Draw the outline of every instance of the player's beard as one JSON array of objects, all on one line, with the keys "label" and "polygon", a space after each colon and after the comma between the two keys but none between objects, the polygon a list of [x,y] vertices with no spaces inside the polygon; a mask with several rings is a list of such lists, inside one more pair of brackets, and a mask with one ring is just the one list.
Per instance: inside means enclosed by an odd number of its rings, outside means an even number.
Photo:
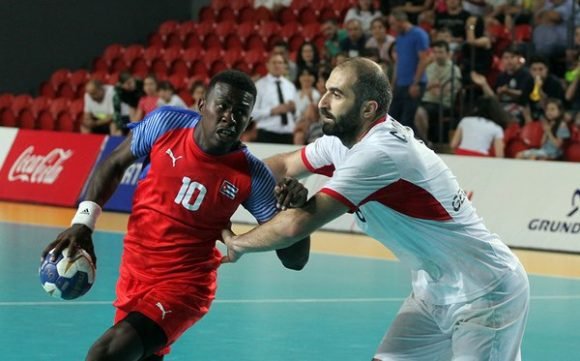
[{"label": "player's beard", "polygon": [[348,140],[354,138],[360,126],[359,111],[360,107],[355,103],[346,113],[336,116],[328,111],[326,108],[320,110],[320,115],[323,117],[332,119],[332,122],[323,122],[322,129],[324,134],[335,136],[342,140]]}]

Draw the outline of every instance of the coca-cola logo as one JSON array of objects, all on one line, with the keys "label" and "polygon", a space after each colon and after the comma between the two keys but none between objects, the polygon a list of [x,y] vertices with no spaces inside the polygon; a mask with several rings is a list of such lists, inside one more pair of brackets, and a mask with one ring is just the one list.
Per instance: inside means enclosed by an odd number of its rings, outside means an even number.
[{"label": "coca-cola logo", "polygon": [[33,183],[53,184],[57,179],[63,169],[63,163],[73,155],[73,150],[65,150],[61,148],[55,148],[45,155],[34,155],[34,146],[30,146],[24,150],[11,167],[8,176],[8,180],[12,182],[19,181]]}]

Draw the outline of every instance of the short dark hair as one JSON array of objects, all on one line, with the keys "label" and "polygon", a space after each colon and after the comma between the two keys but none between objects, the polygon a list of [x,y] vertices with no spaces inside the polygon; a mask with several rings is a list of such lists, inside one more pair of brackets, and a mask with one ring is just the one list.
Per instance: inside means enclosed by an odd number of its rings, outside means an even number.
[{"label": "short dark hair", "polygon": [[446,50],[446,52],[449,52],[450,50],[449,44],[446,41],[440,40],[432,43],[432,48],[438,47],[436,48],[442,48]]},{"label": "short dark hair", "polygon": [[175,89],[172,84],[168,81],[162,81],[158,83],[158,90],[163,91],[169,90],[173,92],[175,92]]},{"label": "short dark hair", "polygon": [[240,90],[249,92],[255,100],[257,95],[257,90],[255,85],[251,78],[246,74],[240,71],[236,70],[226,70],[221,72],[216,75],[211,79],[207,89],[207,93],[210,94],[217,83],[223,83],[231,85],[231,86]]},{"label": "short dark hair", "polygon": [[509,46],[503,50],[502,55],[506,53],[512,54],[518,56],[523,57],[524,55],[522,51],[518,46],[512,45],[510,46]]},{"label": "short dark hair", "polygon": [[353,86],[353,91],[356,95],[359,106],[366,101],[373,100],[378,103],[377,116],[381,116],[386,114],[390,106],[392,99],[392,91],[387,76],[379,65],[375,62],[369,59],[358,57],[348,59],[336,68],[342,68],[349,67],[353,69],[356,75],[356,80]]},{"label": "short dark hair", "polygon": [[536,55],[536,56],[531,57],[529,64],[530,66],[535,63],[539,63],[544,64],[549,70],[549,63],[547,59],[545,57]]}]

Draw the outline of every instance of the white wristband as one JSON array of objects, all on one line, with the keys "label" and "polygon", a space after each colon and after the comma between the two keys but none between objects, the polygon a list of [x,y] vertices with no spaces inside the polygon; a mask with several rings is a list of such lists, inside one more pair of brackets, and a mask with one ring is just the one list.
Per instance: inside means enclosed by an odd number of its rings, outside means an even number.
[{"label": "white wristband", "polygon": [[92,230],[94,230],[97,219],[100,215],[102,211],[101,207],[96,203],[91,201],[84,201],[80,203],[77,211],[71,222],[71,225],[76,224],[82,224],[86,226]]}]

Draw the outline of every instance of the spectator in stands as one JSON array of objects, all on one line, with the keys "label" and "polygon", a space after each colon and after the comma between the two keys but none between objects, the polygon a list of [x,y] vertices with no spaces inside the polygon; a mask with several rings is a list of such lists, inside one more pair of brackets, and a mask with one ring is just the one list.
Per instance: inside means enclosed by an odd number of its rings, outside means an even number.
[{"label": "spectator in stands", "polygon": [[258,8],[258,7],[262,6],[267,8],[273,11],[274,12],[276,12],[280,10],[285,7],[289,7],[291,4],[292,0],[253,0],[254,7]]},{"label": "spectator in stands", "polygon": [[427,11],[433,8],[433,0],[404,0],[402,1],[394,1],[392,5],[392,11],[402,11],[406,13],[410,22],[415,25],[421,25],[421,15],[425,16]]},{"label": "spectator in stands", "polygon": [[144,94],[142,81],[135,79],[131,73],[127,71],[122,71],[119,76],[119,81],[115,87],[114,106],[114,129],[112,134],[117,135],[128,134],[129,130],[126,125],[131,122],[131,119],[135,118],[138,105],[141,98]]},{"label": "spectator in stands", "polygon": [[[440,125],[438,121],[441,115],[448,117],[456,95],[461,87],[461,72],[458,66],[454,65],[451,60],[448,42],[439,41],[432,44],[432,48],[434,61],[428,65],[426,69],[427,83],[425,93],[415,115],[415,127],[417,131],[417,135],[430,146],[431,141],[436,139]],[[440,143],[446,141],[445,139],[439,139]],[[430,134],[429,130],[433,130]]]},{"label": "spectator in stands", "polygon": [[470,16],[465,25],[466,39],[462,47],[462,56],[461,67],[463,72],[462,77],[464,83],[467,87],[466,97],[465,101],[468,108],[472,108],[476,98],[483,94],[479,87],[474,87],[470,75],[472,71],[486,75],[490,72],[493,60],[493,52],[491,38],[486,33],[483,17]]},{"label": "spectator in stands", "polygon": [[294,114],[296,107],[295,101],[297,92],[295,85],[283,76],[285,65],[283,57],[277,54],[271,54],[267,64],[268,74],[257,81],[256,86],[258,91],[256,101],[252,115],[257,127],[257,142],[277,143],[286,144],[293,144],[293,133],[295,128],[296,120]]},{"label": "spectator in stands", "polygon": [[348,10],[345,16],[344,23],[347,28],[349,22],[354,19],[359,21],[363,32],[368,33],[370,30],[372,20],[378,17],[382,16],[381,12],[377,9],[374,8],[372,0],[358,0],[357,5],[353,7]]},{"label": "spectator in stands", "polygon": [[503,129],[505,126],[508,116],[495,97],[485,96],[478,99],[471,115],[462,119],[459,123],[458,127],[455,132],[450,145],[455,150],[455,154],[461,155],[480,156],[489,156],[492,149],[495,157],[504,157],[504,152]]},{"label": "spectator in stands", "polygon": [[565,92],[561,81],[549,72],[548,62],[544,57],[537,56],[530,59],[530,71],[533,81],[528,83],[524,91],[524,100],[527,104],[524,110],[524,117],[527,122],[540,119],[544,113],[545,106],[548,98],[554,98],[563,102],[565,98]]},{"label": "spectator in stands", "polygon": [[345,61],[349,58],[348,54],[345,52],[339,52],[331,61],[331,65],[333,68],[339,65]]},{"label": "spectator in stands", "polygon": [[348,37],[340,41],[340,46],[341,52],[346,52],[349,57],[355,57],[359,56],[361,51],[365,48],[365,46],[367,39],[362,29],[360,20],[355,19],[350,19],[346,24],[346,28],[348,33]]},{"label": "spectator in stands", "polygon": [[570,132],[567,125],[564,121],[564,110],[562,102],[558,99],[549,98],[546,102],[546,108],[545,115],[542,120],[542,124],[544,129],[544,134],[542,140],[542,147],[538,149],[530,149],[520,152],[515,157],[521,159],[542,160],[549,160],[558,159],[562,154],[562,148],[564,141],[570,137]]},{"label": "spectator in stands", "polygon": [[497,78],[495,91],[491,88],[486,79],[483,75],[473,72],[471,75],[472,80],[477,86],[481,87],[485,95],[493,96],[497,96],[505,111],[507,111],[515,122],[523,123],[524,119],[523,114],[523,110],[526,102],[523,95],[528,86],[533,80],[528,70],[524,65],[525,61],[520,51],[514,46],[504,49],[501,60],[503,71],[499,74]]},{"label": "spectator in stands", "polygon": [[563,56],[567,45],[567,28],[570,17],[573,16],[572,5],[572,0],[536,0],[536,9],[534,13],[535,23],[533,34],[533,41],[535,49],[535,54],[550,58]]},{"label": "spectator in stands", "polygon": [[429,38],[426,32],[422,29],[410,23],[406,13],[402,11],[394,10],[391,14],[389,20],[393,29],[397,32],[396,43],[396,62],[393,100],[391,106],[389,114],[406,126],[413,127],[416,111],[424,91],[427,79],[424,72],[428,62]]},{"label": "spectator in stands", "polygon": [[463,3],[463,8],[472,15],[482,17],[489,12],[489,7],[487,3],[487,0],[465,0]]},{"label": "spectator in stands", "polygon": [[384,17],[376,18],[371,22],[371,37],[367,40],[366,44],[366,48],[374,48],[378,49],[380,60],[387,62],[391,62],[388,52],[391,45],[395,40],[393,36],[387,33],[388,27],[388,23]]},{"label": "spectator in stands", "polygon": [[296,82],[297,91],[296,106],[296,115],[297,123],[294,132],[294,144],[306,144],[310,131],[311,126],[318,122],[318,112],[317,105],[321,95],[315,88],[316,80],[316,74],[309,66],[302,69]]},{"label": "spectator in stands", "polygon": [[190,91],[192,98],[193,102],[191,107],[189,108],[194,111],[199,112],[200,110],[199,105],[201,100],[205,97],[206,91],[207,89],[205,83],[199,80],[194,82],[191,86]]},{"label": "spectator in stands", "polygon": [[326,93],[326,82],[333,68],[326,64],[324,65],[320,65],[318,69],[316,85],[315,84],[316,89],[321,95]]},{"label": "spectator in stands", "polygon": [[284,59],[287,68],[284,75],[287,79],[293,82],[295,81],[298,73],[297,64],[290,59],[289,48],[288,43],[284,41],[279,41],[274,44],[271,53],[281,55]]},{"label": "spectator in stands", "polygon": [[504,25],[510,32],[515,24],[528,24],[530,19],[528,15],[524,12],[522,5],[523,1],[521,0],[487,0],[487,2],[490,6],[491,13],[488,14],[489,17]]},{"label": "spectator in stands", "polygon": [[[298,71],[298,74],[303,74],[303,69],[307,68],[311,69],[315,74],[320,63],[320,59],[319,55],[318,50],[315,45],[311,42],[305,41],[300,47],[297,54],[296,63]],[[296,83],[300,79],[296,78]]]},{"label": "spectator in stands", "polygon": [[341,50],[340,46],[340,42],[348,37],[346,30],[338,28],[338,23],[336,19],[328,19],[323,23],[321,27],[321,31],[325,38],[324,44],[326,56],[329,60],[338,54]]},{"label": "spectator in stands", "polygon": [[114,111],[113,99],[115,95],[114,87],[110,85],[104,85],[99,81],[94,79],[87,82],[85,87],[83,120],[80,129],[81,133],[112,134]]},{"label": "spectator in stands", "polygon": [[465,39],[465,25],[470,15],[470,13],[464,10],[462,4],[462,0],[446,0],[446,11],[437,14],[435,20],[434,28],[438,30],[442,28],[450,29],[451,35],[450,43],[454,43],[453,48],[461,44]]},{"label": "spectator in stands", "polygon": [[181,108],[187,108],[187,106],[183,100],[176,94],[174,89],[171,83],[167,81],[161,81],[158,86],[158,93],[159,97],[158,102],[158,107],[165,106],[171,106]]},{"label": "spectator in stands", "polygon": [[148,75],[144,80],[143,84],[144,96],[140,99],[136,110],[135,115],[132,120],[137,121],[141,120],[148,114],[154,110],[157,106],[158,101],[157,86],[157,81],[155,75]]}]

